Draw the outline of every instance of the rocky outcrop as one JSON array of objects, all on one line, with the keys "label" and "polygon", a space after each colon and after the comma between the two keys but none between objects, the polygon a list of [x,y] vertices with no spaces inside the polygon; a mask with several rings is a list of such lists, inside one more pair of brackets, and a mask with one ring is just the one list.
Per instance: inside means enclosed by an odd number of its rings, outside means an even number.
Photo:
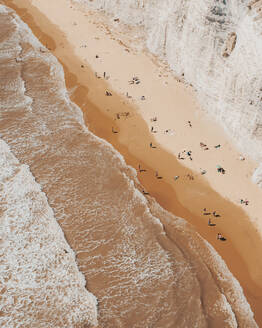
[{"label": "rocky outcrop", "polygon": [[262,188],[262,164],[260,164],[260,165],[256,170],[252,177],[252,181],[258,185],[258,186]]}]

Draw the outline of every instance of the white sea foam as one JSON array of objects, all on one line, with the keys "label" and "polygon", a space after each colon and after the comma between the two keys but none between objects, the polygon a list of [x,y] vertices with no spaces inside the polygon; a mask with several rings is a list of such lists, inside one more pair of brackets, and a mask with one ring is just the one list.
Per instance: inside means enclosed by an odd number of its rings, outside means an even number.
[{"label": "white sea foam", "polygon": [[[185,327],[207,327],[211,325],[221,327],[256,327],[251,310],[239,287],[223,262],[216,254],[212,247],[206,244],[186,223],[163,210],[153,199],[146,199],[137,188],[141,188],[136,178],[135,170],[127,167],[123,158],[111,145],[90,133],[84,124],[80,109],[70,101],[66,92],[64,78],[61,67],[51,54],[39,51],[39,44],[25,24],[20,24],[19,18],[14,16],[11,21],[8,17],[5,23],[11,30],[15,19],[15,27],[10,34],[0,35],[5,38],[0,47],[5,48],[4,57],[0,57],[0,72],[4,72],[6,80],[0,79],[0,93],[5,105],[0,117],[0,132],[4,142],[0,142],[3,194],[2,208],[3,214],[2,234],[5,251],[0,272],[6,297],[2,303],[4,315],[0,319],[8,328],[19,320],[24,327],[84,327],[87,322],[95,323],[96,311],[94,297],[84,289],[85,281],[77,269],[73,253],[66,243],[61,230],[55,221],[57,219],[71,247],[77,256],[78,267],[85,275],[88,289],[97,296],[99,303],[99,326],[104,328]],[[11,88],[6,90],[5,85],[9,80]],[[216,265],[216,261],[223,263],[222,268]],[[22,61],[12,60],[19,55]],[[33,100],[30,104],[26,101],[27,97]]]},{"label": "white sea foam", "polygon": [[21,163],[14,157],[6,143],[0,140],[0,210],[1,214],[0,239],[1,244],[0,263],[1,297],[1,310],[0,323],[1,327],[77,327],[84,324],[96,322],[96,298],[85,289],[85,279],[76,266],[74,254],[65,240],[61,229],[56,222],[52,209],[48,205],[46,197],[39,185],[35,181],[27,166]]}]

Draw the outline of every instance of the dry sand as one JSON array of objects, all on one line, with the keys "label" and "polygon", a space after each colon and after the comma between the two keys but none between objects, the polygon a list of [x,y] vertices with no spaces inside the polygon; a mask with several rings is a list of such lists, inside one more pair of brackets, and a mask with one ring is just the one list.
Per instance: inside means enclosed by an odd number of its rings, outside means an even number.
[{"label": "dry sand", "polygon": [[[138,163],[148,171],[138,174],[139,178],[146,189],[164,208],[192,223],[204,238],[210,242],[226,262],[231,271],[239,281],[254,312],[258,324],[262,324],[262,316],[259,311],[262,300],[261,222],[259,216],[262,210],[262,191],[249,180],[257,164],[248,159],[240,161],[238,152],[219,126],[205,116],[204,112],[199,108],[193,91],[178,81],[161,66],[157,65],[145,54],[133,51],[120,41],[120,35],[111,34],[106,27],[107,21],[101,14],[87,14],[80,11],[67,0],[46,1],[34,0],[17,1],[0,1],[16,10],[22,19],[26,22],[43,44],[47,46],[63,65],[66,73],[67,86],[72,92],[71,97],[83,110],[87,125],[97,135],[107,140],[123,154],[128,164],[138,169]],[[217,211],[222,217],[211,220],[218,225],[212,227],[207,226],[208,216],[203,216],[203,207],[209,212]],[[176,155],[184,150],[192,150],[192,161],[188,158],[179,162]],[[220,242],[215,237],[219,231],[227,238],[227,242]],[[142,83],[133,85],[127,82],[137,75]],[[219,174],[215,169],[219,163],[226,171],[225,175]],[[250,201],[248,206],[239,204],[241,197]],[[200,146],[200,142],[206,143],[210,150],[203,151]],[[113,93],[112,97],[105,97],[105,89]],[[130,113],[127,117],[121,115],[117,120],[117,113]],[[168,129],[173,129],[174,135],[163,133]],[[155,171],[159,172],[163,179],[156,179]],[[151,125],[158,131],[154,134],[150,133]],[[200,168],[207,170],[205,175],[200,175]],[[157,122],[152,123],[150,119],[157,115]],[[149,145],[151,141],[158,148],[152,149]],[[193,175],[194,180],[188,179],[187,174]],[[103,79],[104,70],[109,79]],[[112,128],[120,132],[113,135]],[[133,98],[126,98],[127,91]],[[222,146],[217,149],[213,147],[218,144]],[[96,78],[95,71],[102,78]],[[188,126],[188,121],[192,122],[192,127]],[[180,176],[178,180],[174,181],[176,175]],[[145,96],[145,100],[141,100],[141,96]]]}]

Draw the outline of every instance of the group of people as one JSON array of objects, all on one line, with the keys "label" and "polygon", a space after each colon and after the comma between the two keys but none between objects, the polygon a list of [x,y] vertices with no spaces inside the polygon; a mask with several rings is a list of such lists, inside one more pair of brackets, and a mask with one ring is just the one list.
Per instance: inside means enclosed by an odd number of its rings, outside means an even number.
[{"label": "group of people", "polygon": [[[211,212],[213,213],[207,211],[205,207],[203,210],[203,215],[209,216],[212,215],[216,218],[220,217],[222,216],[215,211]],[[221,241],[226,241],[226,238],[220,233],[217,234],[217,239]],[[212,219],[210,217],[208,220],[208,226],[212,226],[210,227],[216,226],[216,223],[214,223],[210,220]]]},{"label": "group of people", "polygon": [[[178,160],[184,160],[188,157],[191,161],[193,160],[192,155],[192,150],[184,150],[178,154]],[[206,211],[205,207],[203,215],[212,215],[215,219],[221,216],[214,211],[211,213]],[[133,77],[129,82],[129,84],[139,84],[141,80],[137,77]],[[218,164],[216,168],[218,173],[225,174],[226,172],[224,168],[219,165]],[[217,239],[221,241],[226,241],[226,239],[221,233],[217,233]],[[204,143],[200,141],[200,147],[206,151],[210,148]],[[216,223],[212,222],[211,218],[208,218],[208,226],[216,226]],[[242,199],[241,198],[240,203],[243,204],[248,205],[250,201]],[[158,171],[155,171],[155,177],[158,179],[163,179],[163,177],[159,175]],[[151,126],[151,133],[158,133],[157,129],[153,126]],[[194,180],[193,174],[187,174],[186,177],[190,180]],[[140,164],[138,169],[140,173],[148,171],[142,168]],[[157,116],[150,119],[151,123],[157,122]],[[151,149],[158,148],[151,142],[149,143]],[[208,172],[204,169],[200,169],[201,175],[203,175]],[[106,90],[105,95],[108,96],[112,96],[112,93]],[[172,130],[168,129],[163,132],[168,134],[172,132]],[[218,144],[213,147],[217,149],[221,148],[221,144]],[[173,176],[176,182],[180,177],[180,175]],[[192,128],[192,121],[187,121],[189,127]],[[117,133],[119,132],[112,127],[112,133]],[[143,190],[144,195],[149,195],[149,193]],[[145,96],[141,96],[141,100],[145,100]],[[120,119],[120,114],[118,113],[116,118]],[[127,91],[126,96],[129,98],[131,98]],[[240,160],[246,160],[241,155]],[[106,74],[104,71],[104,78],[106,78]]]},{"label": "group of people", "polygon": [[191,161],[193,160],[191,154],[192,156],[192,152],[190,149],[189,151],[183,150],[182,153],[178,153],[178,158],[179,160],[183,160],[186,159],[186,155]]}]

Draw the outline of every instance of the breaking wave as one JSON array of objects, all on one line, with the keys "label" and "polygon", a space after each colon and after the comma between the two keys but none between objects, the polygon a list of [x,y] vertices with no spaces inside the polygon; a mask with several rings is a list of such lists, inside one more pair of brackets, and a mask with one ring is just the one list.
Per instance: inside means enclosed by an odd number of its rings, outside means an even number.
[{"label": "breaking wave", "polygon": [[32,34],[28,27],[9,9],[0,5],[0,86],[1,102],[0,133],[3,140],[0,144],[1,160],[1,228],[3,250],[1,254],[2,307],[0,321],[8,328],[20,320],[23,327],[32,326],[59,327],[85,327],[96,322],[95,298],[85,290],[83,277],[77,270],[72,252],[63,238],[62,232],[54,218],[58,221],[70,246],[75,253],[79,270],[85,275],[88,290],[98,298],[98,326],[108,328],[181,327],[257,327],[252,312],[240,286],[218,254],[183,220],[175,217],[161,208],[153,199],[144,197],[134,169],[127,166],[122,157],[111,145],[95,136],[85,127],[80,109],[70,101],[66,91],[62,67]]}]

